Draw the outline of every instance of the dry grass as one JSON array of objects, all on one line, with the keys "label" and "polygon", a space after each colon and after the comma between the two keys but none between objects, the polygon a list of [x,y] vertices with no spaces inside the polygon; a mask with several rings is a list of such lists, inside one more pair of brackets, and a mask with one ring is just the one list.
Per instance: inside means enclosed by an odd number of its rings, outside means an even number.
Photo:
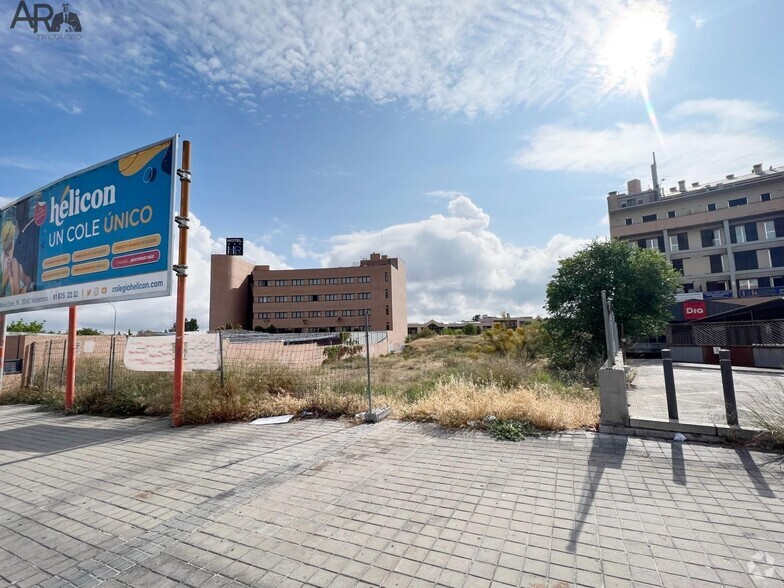
[{"label": "dry grass", "polygon": [[521,387],[504,389],[496,384],[478,385],[472,382],[453,378],[439,383],[432,393],[407,407],[401,417],[412,420],[436,422],[447,427],[462,427],[473,421],[480,422],[486,417],[492,415],[503,421],[513,420],[526,421],[538,429],[547,430],[573,429],[596,424],[599,410],[596,394],[586,394],[582,397],[560,395],[541,386],[534,390]]},{"label": "dry grass", "polygon": [[[501,420],[526,420],[539,429],[560,430],[594,424],[598,419],[598,402],[595,390],[583,388],[582,384],[561,381],[542,366],[485,353],[482,337],[458,335],[420,339],[407,346],[404,352],[372,359],[373,406],[391,406],[395,418],[433,421],[449,427],[460,427],[493,414]],[[192,424],[246,420],[260,417],[307,412],[326,417],[352,416],[367,410],[366,367],[363,357],[325,364],[319,368],[298,369],[275,363],[227,365],[223,387],[218,373],[186,373],[183,400],[183,421]],[[121,370],[116,374],[114,391],[106,391],[106,367],[103,361],[81,359],[78,366],[75,411],[116,416],[140,414],[169,415],[171,404],[172,375]],[[34,388],[17,390],[0,395],[0,403],[36,403],[55,409],[63,409],[63,387],[37,376]]]}]

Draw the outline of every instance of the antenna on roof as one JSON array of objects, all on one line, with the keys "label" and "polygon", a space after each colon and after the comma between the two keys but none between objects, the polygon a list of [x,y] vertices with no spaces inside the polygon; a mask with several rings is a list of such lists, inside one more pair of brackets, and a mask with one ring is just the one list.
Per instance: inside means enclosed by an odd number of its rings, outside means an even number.
[{"label": "antenna on roof", "polygon": [[652,153],[653,158],[653,162],[651,165],[651,172],[653,184],[653,188],[655,192],[655,199],[659,199],[660,194],[660,190],[658,174],[657,165],[655,157],[655,152]]}]

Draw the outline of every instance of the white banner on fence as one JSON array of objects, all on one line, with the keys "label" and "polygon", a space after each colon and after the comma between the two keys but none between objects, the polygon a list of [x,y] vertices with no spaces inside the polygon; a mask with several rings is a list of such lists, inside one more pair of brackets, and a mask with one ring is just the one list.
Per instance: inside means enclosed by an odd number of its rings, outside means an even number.
[{"label": "white banner on fence", "polygon": [[[128,337],[124,358],[124,363],[127,369],[135,371],[168,372],[174,372],[174,350],[175,336]],[[211,371],[218,370],[220,366],[220,345],[218,333],[185,333],[184,367],[185,371]]]}]

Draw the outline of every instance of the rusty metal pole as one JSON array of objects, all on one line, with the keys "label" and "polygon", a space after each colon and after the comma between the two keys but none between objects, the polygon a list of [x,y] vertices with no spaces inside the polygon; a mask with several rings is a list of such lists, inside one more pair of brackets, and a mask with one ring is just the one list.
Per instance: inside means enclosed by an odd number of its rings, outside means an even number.
[{"label": "rusty metal pole", "polygon": [[179,228],[179,242],[178,263],[173,268],[177,276],[177,298],[175,332],[175,355],[172,412],[172,427],[179,427],[182,423],[181,411],[182,407],[184,360],[185,295],[187,271],[188,220],[189,209],[189,195],[191,179],[190,160],[191,146],[190,141],[183,141],[182,168],[178,170],[181,186],[180,211],[179,216],[175,220]]},{"label": "rusty metal pole", "polygon": [[73,407],[75,392],[76,353],[76,339],[77,309],[74,305],[69,308],[69,322],[67,340],[67,363],[66,380],[65,407],[66,411],[70,411]]}]

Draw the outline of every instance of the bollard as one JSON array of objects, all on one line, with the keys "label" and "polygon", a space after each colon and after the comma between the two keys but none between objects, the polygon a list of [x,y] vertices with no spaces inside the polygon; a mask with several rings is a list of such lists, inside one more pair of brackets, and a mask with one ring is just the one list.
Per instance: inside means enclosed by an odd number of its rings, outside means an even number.
[{"label": "bollard", "polygon": [[668,412],[668,418],[671,420],[679,420],[677,404],[677,400],[675,387],[674,376],[673,363],[671,355],[671,350],[667,349],[662,349],[662,360]]},{"label": "bollard", "polygon": [[729,350],[721,349],[719,353],[722,383],[724,396],[726,416],[728,425],[739,425],[738,418],[734,384],[732,373],[732,369]]}]

